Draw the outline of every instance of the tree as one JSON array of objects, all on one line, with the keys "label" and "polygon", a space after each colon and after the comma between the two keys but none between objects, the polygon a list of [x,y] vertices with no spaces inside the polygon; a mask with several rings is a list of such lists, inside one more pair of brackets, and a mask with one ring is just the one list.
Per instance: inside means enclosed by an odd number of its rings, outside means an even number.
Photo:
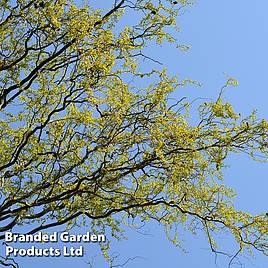
[{"label": "tree", "polygon": [[[61,225],[71,228],[75,226],[88,225],[92,230],[120,237],[128,220],[144,222],[154,220],[158,221],[169,230],[167,234],[173,243],[178,244],[176,226],[182,226],[193,232],[201,228],[205,233],[212,250],[217,251],[215,236],[220,231],[230,231],[240,247],[239,251],[255,249],[267,255],[268,218],[265,213],[255,216],[235,209],[232,203],[234,192],[222,184],[224,160],[231,152],[243,152],[261,160],[267,160],[268,122],[257,119],[255,113],[245,118],[241,117],[223,97],[225,87],[237,85],[235,78],[228,78],[216,101],[203,103],[199,109],[200,121],[195,125],[189,122],[187,112],[189,105],[183,98],[172,102],[170,96],[176,89],[194,81],[169,77],[165,69],[152,69],[144,71],[139,65],[143,59],[155,61],[144,53],[146,46],[160,44],[164,41],[176,42],[169,29],[177,29],[176,19],[182,8],[189,3],[184,0],[179,1],[161,0],[113,1],[108,12],[75,2],[65,0],[43,1],[18,0],[14,1],[5,0],[0,3],[1,17],[0,34],[0,154],[1,202],[0,207],[1,237],[3,241],[5,231],[27,229],[30,234]],[[134,14],[133,24],[129,25],[125,18]]]}]

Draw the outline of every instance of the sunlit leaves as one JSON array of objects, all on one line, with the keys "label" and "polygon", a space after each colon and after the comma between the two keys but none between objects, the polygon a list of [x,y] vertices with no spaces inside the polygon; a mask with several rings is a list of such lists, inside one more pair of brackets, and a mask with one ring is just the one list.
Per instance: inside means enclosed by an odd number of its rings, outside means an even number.
[{"label": "sunlit leaves", "polygon": [[[232,204],[234,192],[223,184],[222,169],[229,152],[243,152],[262,161],[267,160],[268,125],[266,121],[257,119],[255,112],[244,118],[233,109],[232,105],[224,100],[224,88],[239,85],[235,79],[229,77],[219,96],[215,101],[206,102],[199,107],[200,120],[195,124],[189,123],[190,104],[183,99],[171,100],[172,93],[188,84],[199,85],[196,81],[189,79],[180,80],[175,77],[168,77],[166,68],[142,69],[141,62],[149,59],[142,50],[147,46],[175,41],[168,27],[177,28],[176,19],[182,6],[186,5],[188,1],[133,1],[127,4],[119,0],[108,10],[94,10],[93,6],[79,6],[69,1],[48,1],[43,4],[21,0],[15,8],[13,1],[2,1],[0,7],[2,18],[0,29],[0,71],[0,156],[1,199],[0,216],[6,219],[2,232],[18,225],[30,225],[34,232],[48,227],[51,222],[56,226],[67,223],[69,228],[78,225],[87,225],[94,230],[110,233],[112,237],[120,238],[126,225],[134,226],[139,222],[156,220],[166,227],[168,237],[175,245],[180,245],[177,224],[194,233],[201,228],[205,232],[212,247],[217,245],[213,241],[213,235],[222,230],[230,230],[241,247],[252,246],[267,254],[267,217],[261,215],[254,217],[244,212],[236,210]],[[138,22],[126,23],[125,16],[136,13]]]}]

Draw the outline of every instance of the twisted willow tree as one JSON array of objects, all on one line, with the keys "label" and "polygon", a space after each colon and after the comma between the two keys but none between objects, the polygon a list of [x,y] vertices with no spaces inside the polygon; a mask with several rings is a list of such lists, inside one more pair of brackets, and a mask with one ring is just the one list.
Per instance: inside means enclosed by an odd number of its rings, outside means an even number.
[{"label": "twisted willow tree", "polygon": [[[255,216],[236,210],[232,204],[233,191],[223,185],[221,171],[226,157],[232,152],[241,152],[267,159],[268,123],[264,120],[258,120],[254,113],[245,118],[234,112],[231,105],[224,101],[221,94],[216,101],[202,104],[199,109],[200,119],[195,125],[189,123],[185,111],[187,104],[182,100],[170,101],[170,94],[189,81],[181,81],[166,74],[165,70],[153,69],[144,71],[139,66],[143,59],[151,60],[145,53],[146,46],[158,45],[164,41],[175,42],[175,38],[169,34],[171,28],[177,29],[176,19],[183,7],[188,5],[187,1],[154,0],[110,1],[110,9],[98,10],[92,6],[66,0],[40,1],[18,0],[3,0],[0,4],[0,156],[1,201],[0,206],[1,237],[3,241],[5,231],[26,232],[31,234],[57,226],[68,228],[84,225],[93,230],[119,237],[124,230],[124,226],[154,220],[158,221],[167,228],[169,239],[178,244],[176,229],[179,225],[193,232],[202,228],[213,251],[218,250],[214,237],[218,232],[229,231],[237,241],[241,250],[254,248],[267,255],[268,217],[264,214]],[[236,80],[229,78],[225,86],[236,84]]]}]

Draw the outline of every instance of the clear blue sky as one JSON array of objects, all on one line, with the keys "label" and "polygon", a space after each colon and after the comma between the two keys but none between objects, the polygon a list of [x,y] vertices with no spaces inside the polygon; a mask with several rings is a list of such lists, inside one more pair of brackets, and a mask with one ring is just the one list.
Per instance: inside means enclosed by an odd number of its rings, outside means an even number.
[{"label": "clear blue sky", "polygon": [[[192,48],[186,53],[181,53],[169,46],[163,46],[160,54],[158,50],[150,50],[151,56],[156,57],[166,65],[170,73],[178,73],[182,76],[198,80],[203,84],[202,88],[186,88],[181,94],[190,98],[201,97],[215,97],[224,83],[226,78],[225,73],[235,77],[240,81],[240,86],[227,91],[226,98],[234,105],[235,109],[245,115],[249,114],[253,108],[257,108],[259,117],[268,118],[268,101],[268,18],[267,14],[268,6],[268,0],[245,1],[239,0],[233,1],[229,0],[221,1],[210,0],[200,1],[187,11],[179,19],[182,30],[177,39],[182,43],[190,44]],[[124,266],[130,268],[146,268],[150,267],[161,268],[165,266],[171,268],[189,268],[204,267],[208,268],[221,267],[226,267],[226,259],[219,257],[216,264],[214,256],[210,251],[207,243],[201,235],[195,237],[188,235],[182,236],[185,241],[184,246],[188,253],[184,253],[171,245],[167,240],[163,229],[154,223],[147,226],[147,236],[132,231],[128,231],[129,240],[114,244],[114,251],[120,253],[119,263],[123,263],[128,257],[141,256]],[[254,213],[267,211],[268,181],[267,182],[268,165],[256,163],[242,155],[236,155],[228,159],[229,168],[225,172],[225,182],[236,190],[237,196],[235,203],[238,208]],[[86,263],[88,257],[83,258],[69,259],[56,258],[52,259],[39,259],[23,258],[22,263],[22,268],[43,267],[78,267],[84,268],[89,267]],[[248,268],[264,268],[268,266],[268,258],[257,254],[256,259],[252,259],[244,255],[239,259]],[[86,246],[87,256],[93,256],[97,253],[94,248]],[[95,267],[104,268],[109,267],[97,257]],[[232,248],[233,244],[229,237],[222,237],[223,241]]]}]

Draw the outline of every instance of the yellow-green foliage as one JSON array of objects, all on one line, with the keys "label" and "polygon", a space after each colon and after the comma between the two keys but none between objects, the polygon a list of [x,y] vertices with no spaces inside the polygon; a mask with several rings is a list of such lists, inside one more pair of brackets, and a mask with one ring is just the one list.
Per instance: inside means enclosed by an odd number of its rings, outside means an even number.
[{"label": "yellow-green foliage", "polygon": [[[108,10],[95,10],[93,6],[77,6],[74,2],[62,0],[52,1],[7,0],[0,2],[1,20],[0,29],[0,153],[1,203],[0,207],[1,233],[24,224],[36,231],[63,224],[70,226],[84,224],[95,230],[110,232],[117,237],[129,223],[125,217],[143,221],[157,220],[168,229],[168,236],[176,245],[180,236],[172,233],[178,224],[194,232],[201,226],[207,235],[210,244],[214,247],[213,236],[217,231],[228,230],[233,234],[241,249],[253,247],[267,254],[268,217],[264,215],[253,216],[237,209],[232,205],[233,191],[223,185],[221,169],[229,152],[245,152],[256,158],[257,154],[267,160],[268,123],[264,120],[259,121],[254,113],[245,119],[234,111],[230,103],[224,102],[222,94],[216,102],[204,103],[200,108],[200,121],[195,125],[188,123],[185,111],[187,104],[182,101],[172,102],[168,100],[170,94],[191,80],[181,81],[167,75],[165,69],[142,72],[139,66],[143,59],[147,59],[143,49],[147,46],[176,41],[168,32],[170,27],[177,28],[176,19],[182,6],[188,1],[179,1],[176,5],[171,1],[119,1]],[[134,13],[138,15],[135,25],[126,24],[125,17]],[[229,78],[225,86],[237,85],[237,80]]]}]

